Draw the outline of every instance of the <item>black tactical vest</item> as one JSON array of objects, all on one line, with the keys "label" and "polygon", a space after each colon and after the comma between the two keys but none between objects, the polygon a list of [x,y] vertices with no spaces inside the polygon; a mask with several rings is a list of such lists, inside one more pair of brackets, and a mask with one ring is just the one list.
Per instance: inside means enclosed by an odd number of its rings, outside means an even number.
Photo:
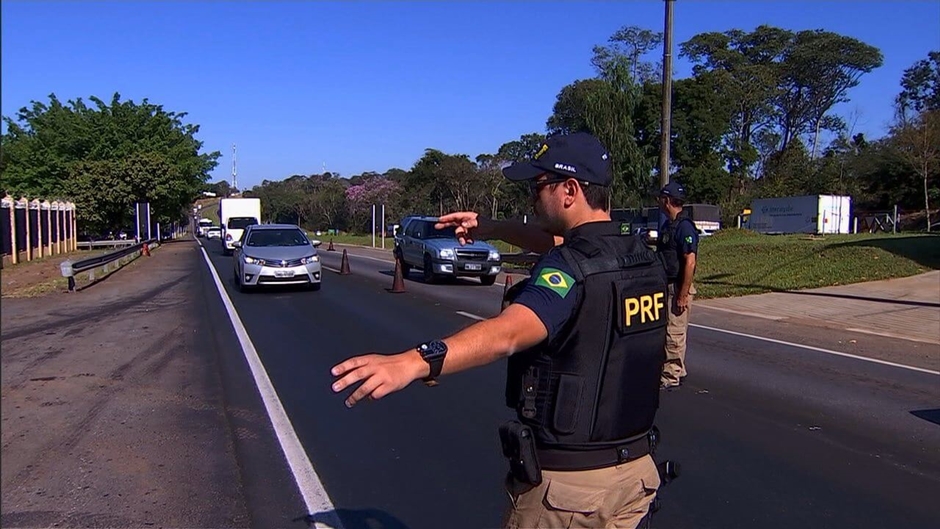
[{"label": "black tactical vest", "polygon": [[678,227],[681,222],[693,222],[687,217],[679,217],[674,221],[670,220],[665,224],[657,242],[657,250],[662,254],[665,264],[667,277],[670,283],[674,282],[678,279],[680,272],[680,263],[678,253]]},{"label": "black tactical vest", "polygon": [[[575,229],[559,249],[573,271],[577,286],[582,292],[576,313],[555,339],[509,357],[506,393],[507,405],[517,410],[520,421],[531,427],[540,448],[570,450],[612,447],[646,432],[652,427],[659,402],[660,373],[663,365],[667,315],[665,270],[661,259],[636,236],[620,235],[620,222],[603,222],[584,225]],[[506,296],[514,297],[524,284],[519,282]]]}]

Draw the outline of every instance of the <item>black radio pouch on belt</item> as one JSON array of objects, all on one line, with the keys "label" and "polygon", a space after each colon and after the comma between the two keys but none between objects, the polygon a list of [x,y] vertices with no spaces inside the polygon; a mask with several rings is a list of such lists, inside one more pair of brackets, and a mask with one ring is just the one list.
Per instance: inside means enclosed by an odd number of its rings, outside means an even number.
[{"label": "black radio pouch on belt", "polygon": [[503,454],[510,461],[510,471],[514,478],[521,482],[537,486],[541,483],[542,479],[540,466],[537,457],[535,441],[532,430],[518,421],[509,421],[498,427]]}]

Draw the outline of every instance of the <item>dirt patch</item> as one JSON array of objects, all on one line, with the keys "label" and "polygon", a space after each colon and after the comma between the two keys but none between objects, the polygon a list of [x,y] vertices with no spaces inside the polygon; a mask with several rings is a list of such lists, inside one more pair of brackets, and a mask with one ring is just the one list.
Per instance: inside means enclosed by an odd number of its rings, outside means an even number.
[{"label": "dirt patch", "polygon": [[79,293],[3,300],[0,363],[2,426],[0,433],[3,461],[0,471],[3,492],[0,525],[7,527],[243,527],[251,525],[233,444],[235,436],[226,415],[224,395],[218,383],[218,367],[213,352],[200,350],[197,333],[205,326],[197,297],[200,253],[193,242],[165,244],[150,257],[140,258],[107,281]]},{"label": "dirt patch", "polygon": [[20,297],[34,297],[67,290],[67,279],[61,276],[60,264],[69,259],[75,261],[103,254],[113,250],[78,250],[67,253],[13,264],[5,265],[0,273],[0,294],[3,298]]}]

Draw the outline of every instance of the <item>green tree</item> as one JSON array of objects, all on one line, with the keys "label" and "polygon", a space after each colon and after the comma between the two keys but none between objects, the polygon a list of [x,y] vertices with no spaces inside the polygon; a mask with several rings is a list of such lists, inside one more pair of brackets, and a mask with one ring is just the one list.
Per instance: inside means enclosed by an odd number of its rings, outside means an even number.
[{"label": "green tree", "polygon": [[679,80],[673,84],[672,135],[670,150],[673,164],[677,169],[674,177],[684,184],[689,191],[691,201],[722,205],[722,210],[737,211],[739,205],[734,200],[732,175],[727,171],[723,139],[728,132],[733,109],[729,100],[723,96],[715,76],[706,73],[696,77]]},{"label": "green tree", "polygon": [[[116,92],[109,103],[91,96],[92,107],[80,99],[63,104],[53,93],[48,103],[33,101],[30,106],[20,109],[15,118],[3,116],[9,130],[2,137],[2,158],[0,168],[4,188],[11,193],[38,197],[69,195],[78,207],[78,220],[84,229],[125,225],[130,217],[132,204],[136,201],[150,200],[158,217],[165,221],[180,220],[191,203],[204,189],[210,171],[216,167],[220,152],[200,153],[203,143],[194,137],[199,131],[198,125],[183,123],[187,113],[169,112],[145,99],[139,104],[122,100]],[[101,208],[101,196],[111,196],[114,202],[127,209]]]},{"label": "green tree", "polygon": [[635,26],[624,26],[615,32],[608,40],[608,46],[595,46],[593,50],[592,63],[603,79],[620,62],[625,60],[630,77],[638,84],[655,80],[658,76],[657,63],[642,60],[643,56],[661,46],[663,42],[663,33]]},{"label": "green tree", "polygon": [[637,142],[637,133],[632,119],[642,96],[642,88],[634,83],[629,73],[629,63],[625,57],[618,62],[610,62],[604,79],[593,79],[577,81],[563,88],[558,94],[553,114],[547,121],[547,126],[551,134],[564,134],[576,132],[588,132],[596,136],[607,148],[611,156],[614,179],[612,190],[612,202],[616,208],[629,203],[636,205],[652,188],[652,157]]},{"label": "green tree", "polygon": [[785,150],[794,139],[803,134],[813,134],[811,158],[815,158],[818,149],[820,132],[824,129],[838,130],[841,120],[835,120],[827,114],[835,104],[848,101],[847,94],[850,89],[858,85],[860,77],[883,64],[883,56],[878,49],[853,38],[822,30],[808,30],[795,33],[787,32],[788,39],[785,52],[779,64],[778,89],[776,93],[777,119],[783,136],[779,150]]},{"label": "green tree", "polygon": [[228,197],[232,194],[238,192],[238,190],[231,187],[228,181],[224,180],[219,181],[208,185],[206,190],[213,193],[218,197],[223,198]]},{"label": "green tree", "polygon": [[598,97],[604,97],[610,93],[609,84],[602,79],[585,79],[576,81],[562,88],[556,98],[552,114],[548,119],[546,124],[549,134],[553,135],[560,134],[568,134],[578,132],[591,132],[586,116],[589,101]]},{"label": "green tree", "polygon": [[930,199],[940,196],[940,138],[940,110],[921,112],[916,118],[901,124],[893,131],[894,145],[900,158],[915,172],[922,182],[924,208],[927,230],[931,229]]},{"label": "green tree", "polygon": [[904,71],[901,81],[902,90],[895,100],[902,119],[910,113],[917,114],[924,111],[940,110],[940,51],[930,51],[927,59],[920,60]]}]

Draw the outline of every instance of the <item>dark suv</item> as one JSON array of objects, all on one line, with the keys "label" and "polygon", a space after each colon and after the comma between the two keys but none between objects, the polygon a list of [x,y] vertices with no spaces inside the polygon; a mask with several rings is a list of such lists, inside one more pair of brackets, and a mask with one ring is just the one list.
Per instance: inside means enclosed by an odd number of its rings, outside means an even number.
[{"label": "dark suv", "polygon": [[401,261],[403,274],[407,275],[413,267],[422,269],[425,282],[431,283],[442,277],[479,277],[483,285],[493,285],[501,269],[501,257],[499,252],[494,246],[482,241],[476,241],[471,244],[461,245],[456,237],[454,228],[438,230],[433,227],[438,217],[408,217],[402,224],[404,229],[395,240],[394,256]]}]

